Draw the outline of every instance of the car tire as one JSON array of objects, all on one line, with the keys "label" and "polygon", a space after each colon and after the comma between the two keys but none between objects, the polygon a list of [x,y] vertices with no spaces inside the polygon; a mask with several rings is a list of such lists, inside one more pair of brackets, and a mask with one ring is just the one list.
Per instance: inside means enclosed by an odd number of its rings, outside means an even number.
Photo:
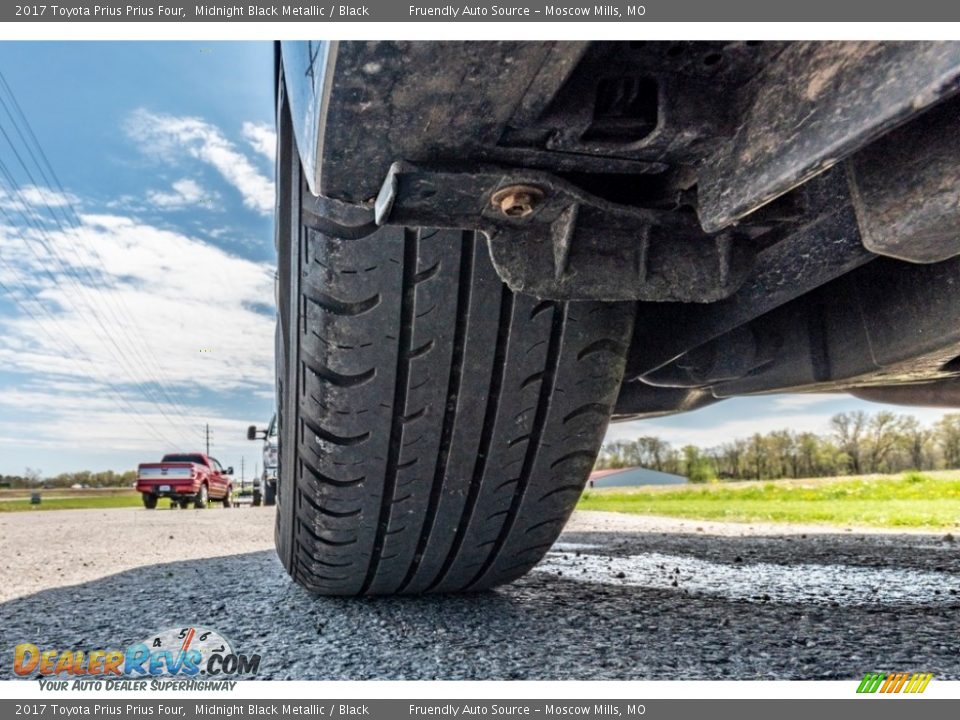
[{"label": "car tire", "polygon": [[202,484],[196,495],[194,501],[194,507],[197,509],[205,509],[209,500],[208,489],[206,484]]},{"label": "car tire", "polygon": [[225,495],[222,500],[223,507],[228,508],[232,507],[232,488],[228,487]]},{"label": "car tire", "polygon": [[268,482],[265,489],[264,502],[265,506],[272,506],[276,505],[276,494],[277,496],[276,484]]},{"label": "car tire", "polygon": [[510,292],[494,271],[484,236],[470,232],[393,227],[337,231],[337,217],[321,217],[322,230],[302,224],[301,195],[306,196],[295,144],[281,90],[279,122],[278,183],[279,314],[277,372],[280,457],[276,541],[281,561],[295,580],[314,593],[336,595],[410,594],[483,590],[521,577],[545,555],[571,514],[595,461],[621,382],[633,325],[635,303],[552,302]]},{"label": "car tire", "polygon": [[184,499],[180,500],[178,504],[180,509],[186,509],[188,508],[190,504],[190,500]]},{"label": "car tire", "polygon": [[151,510],[156,508],[158,503],[158,496],[150,493],[142,493],[142,498],[143,504],[145,508]]},{"label": "car tire", "polygon": [[252,506],[260,506],[262,501],[262,495],[258,492],[253,492]]}]

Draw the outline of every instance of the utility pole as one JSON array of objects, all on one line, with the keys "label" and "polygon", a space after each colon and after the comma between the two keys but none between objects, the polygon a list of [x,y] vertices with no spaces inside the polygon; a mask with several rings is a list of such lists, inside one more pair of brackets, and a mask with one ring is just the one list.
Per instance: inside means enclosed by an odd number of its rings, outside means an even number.
[{"label": "utility pole", "polygon": [[245,458],[243,455],[241,458],[241,489],[243,489],[245,485]]},{"label": "utility pole", "polygon": [[209,424],[206,424],[204,433],[205,437],[206,454],[209,456],[210,455],[211,439],[211,435],[212,435]]}]

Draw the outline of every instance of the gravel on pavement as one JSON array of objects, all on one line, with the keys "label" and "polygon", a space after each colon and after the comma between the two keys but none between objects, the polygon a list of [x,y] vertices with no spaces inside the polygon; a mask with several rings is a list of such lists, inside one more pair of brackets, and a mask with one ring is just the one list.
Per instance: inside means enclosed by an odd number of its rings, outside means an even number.
[{"label": "gravel on pavement", "polygon": [[[261,654],[260,679],[855,679],[869,671],[930,671],[939,679],[960,679],[960,545],[950,534],[877,532],[862,529],[726,523],[579,512],[537,570],[507,587],[476,595],[354,599],[314,597],[289,580],[272,550],[273,508],[174,510],[131,509],[52,511],[0,514],[0,543],[5,550],[0,569],[0,646],[6,654],[21,641],[61,649],[121,648],[159,630],[194,624],[219,630],[239,652]],[[0,663],[0,678],[12,676],[10,665]]]}]

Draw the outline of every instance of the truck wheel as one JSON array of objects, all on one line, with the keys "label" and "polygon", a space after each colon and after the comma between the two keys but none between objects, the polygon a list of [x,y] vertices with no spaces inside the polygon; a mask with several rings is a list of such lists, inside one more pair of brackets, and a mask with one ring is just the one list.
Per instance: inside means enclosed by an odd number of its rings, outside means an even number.
[{"label": "truck wheel", "polygon": [[208,489],[206,484],[202,484],[194,500],[194,505],[196,509],[202,509],[207,506],[209,497],[208,494]]},{"label": "truck wheel", "polygon": [[180,509],[186,509],[189,507],[190,501],[187,499],[183,499],[179,501],[179,505]]},{"label": "truck wheel", "polygon": [[280,458],[276,539],[280,558],[293,579],[315,593],[338,595],[476,591],[515,580],[533,567],[555,541],[575,505],[592,468],[620,386],[633,324],[635,303],[553,302],[511,293],[493,270],[484,236],[468,232],[391,227],[369,230],[339,226],[336,217],[320,217],[321,230],[301,224],[302,177],[286,109],[279,115],[278,216],[279,284],[278,378]]},{"label": "truck wheel", "polygon": [[225,495],[223,499],[222,498],[222,503],[224,508],[228,508],[232,507],[232,488],[228,487]]},{"label": "truck wheel", "polygon": [[253,495],[252,506],[260,506],[262,501],[262,497],[260,492],[254,492]]},{"label": "truck wheel", "polygon": [[146,509],[156,509],[158,502],[158,498],[156,495],[149,493],[142,493],[142,498],[143,504]]},{"label": "truck wheel", "polygon": [[272,506],[276,505],[276,484],[268,482],[266,485],[264,499],[264,504],[267,506]]}]

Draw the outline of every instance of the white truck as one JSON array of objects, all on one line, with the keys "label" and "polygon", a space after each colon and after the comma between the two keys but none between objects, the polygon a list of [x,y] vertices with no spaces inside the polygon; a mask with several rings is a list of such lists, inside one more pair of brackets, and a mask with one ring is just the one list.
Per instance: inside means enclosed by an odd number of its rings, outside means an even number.
[{"label": "white truck", "polygon": [[277,473],[278,459],[277,426],[275,414],[271,419],[266,429],[257,428],[254,424],[248,427],[247,440],[263,439],[263,470],[260,476],[253,479],[253,496],[252,505],[257,506],[264,505],[271,506],[276,504]]}]

